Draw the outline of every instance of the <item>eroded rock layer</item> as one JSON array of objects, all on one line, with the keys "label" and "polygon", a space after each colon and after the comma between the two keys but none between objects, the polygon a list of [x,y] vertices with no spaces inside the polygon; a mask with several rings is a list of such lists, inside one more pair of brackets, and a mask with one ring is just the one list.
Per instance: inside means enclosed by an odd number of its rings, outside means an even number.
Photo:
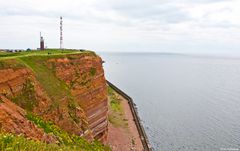
[{"label": "eroded rock layer", "polygon": [[78,103],[85,112],[86,114],[89,127],[92,132],[94,138],[100,140],[104,142],[107,136],[107,124],[108,126],[107,117],[108,108],[107,101],[107,97],[106,82],[102,66],[102,61],[100,57],[96,56],[71,55],[65,58],[52,59],[48,61],[48,66],[55,69],[56,76],[67,83],[71,90],[71,94],[75,97]]}]

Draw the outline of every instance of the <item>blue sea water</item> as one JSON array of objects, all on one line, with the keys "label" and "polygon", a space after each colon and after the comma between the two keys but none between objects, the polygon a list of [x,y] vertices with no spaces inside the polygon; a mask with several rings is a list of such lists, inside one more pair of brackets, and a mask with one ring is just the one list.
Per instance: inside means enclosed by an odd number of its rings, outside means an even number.
[{"label": "blue sea water", "polygon": [[131,53],[119,53],[113,54],[103,53],[99,55],[106,61],[104,64],[105,74],[108,80],[109,80],[123,90],[134,99],[134,101],[137,106],[139,114],[151,144],[155,151],[214,151],[231,149],[240,150],[240,58],[238,59],[211,57],[203,57],[179,55],[142,53],[143,54]]}]

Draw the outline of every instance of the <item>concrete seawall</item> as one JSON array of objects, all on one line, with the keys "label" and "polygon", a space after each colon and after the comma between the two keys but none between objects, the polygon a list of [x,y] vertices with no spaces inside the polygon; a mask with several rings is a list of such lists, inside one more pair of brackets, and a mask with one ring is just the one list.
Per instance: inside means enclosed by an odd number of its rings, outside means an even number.
[{"label": "concrete seawall", "polygon": [[142,144],[144,148],[144,151],[152,151],[152,149],[149,143],[147,136],[143,127],[140,121],[140,119],[138,115],[135,106],[134,108],[134,104],[132,98],[125,93],[113,84],[111,82],[107,81],[107,84],[113,89],[120,95],[127,100],[128,100],[128,103],[130,107],[134,120],[141,140]]}]

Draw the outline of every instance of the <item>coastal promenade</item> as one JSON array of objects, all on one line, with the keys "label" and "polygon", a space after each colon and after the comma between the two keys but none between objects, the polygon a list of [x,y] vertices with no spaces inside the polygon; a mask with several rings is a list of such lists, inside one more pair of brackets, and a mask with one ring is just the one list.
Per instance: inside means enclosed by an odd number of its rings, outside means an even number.
[{"label": "coastal promenade", "polygon": [[107,84],[120,95],[127,100],[132,113],[133,118],[135,123],[141,140],[144,150],[145,151],[152,151],[152,149],[149,143],[147,136],[143,127],[141,123],[140,119],[138,115],[135,107],[133,101],[133,99],[117,87],[113,84],[107,80]]}]

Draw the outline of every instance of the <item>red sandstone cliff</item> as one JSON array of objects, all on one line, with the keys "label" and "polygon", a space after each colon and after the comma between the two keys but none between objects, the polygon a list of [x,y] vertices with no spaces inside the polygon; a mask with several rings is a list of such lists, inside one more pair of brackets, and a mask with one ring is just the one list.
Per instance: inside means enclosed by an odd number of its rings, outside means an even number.
[{"label": "red sandstone cliff", "polygon": [[107,116],[108,109],[107,100],[107,95],[106,82],[102,66],[102,61],[100,57],[96,56],[69,55],[68,58],[52,59],[48,61],[50,67],[54,62],[57,77],[66,82],[71,89],[71,94],[76,97],[77,101],[84,111],[86,115],[90,130],[91,130],[94,138],[105,142],[107,135],[107,123],[108,125]]},{"label": "red sandstone cliff", "polygon": [[[68,86],[71,94],[58,100],[58,105],[56,105],[56,100],[48,95],[47,91],[37,77],[36,73],[26,66],[22,66],[15,68],[8,67],[0,68],[0,92],[1,96],[0,105],[0,128],[5,131],[19,134],[22,133],[31,138],[33,138],[48,141],[54,141],[54,138],[44,134],[42,130],[37,128],[34,124],[28,121],[25,116],[25,110],[30,111],[40,116],[45,120],[49,120],[53,122],[61,128],[71,133],[83,136],[89,140],[95,139],[105,142],[107,135],[107,114],[108,110],[107,99],[106,83],[102,66],[102,61],[100,57],[93,55],[74,54],[72,55],[61,56],[46,60],[44,64],[48,69],[53,71],[54,75]],[[77,106],[73,108],[71,102],[77,101]]]}]

